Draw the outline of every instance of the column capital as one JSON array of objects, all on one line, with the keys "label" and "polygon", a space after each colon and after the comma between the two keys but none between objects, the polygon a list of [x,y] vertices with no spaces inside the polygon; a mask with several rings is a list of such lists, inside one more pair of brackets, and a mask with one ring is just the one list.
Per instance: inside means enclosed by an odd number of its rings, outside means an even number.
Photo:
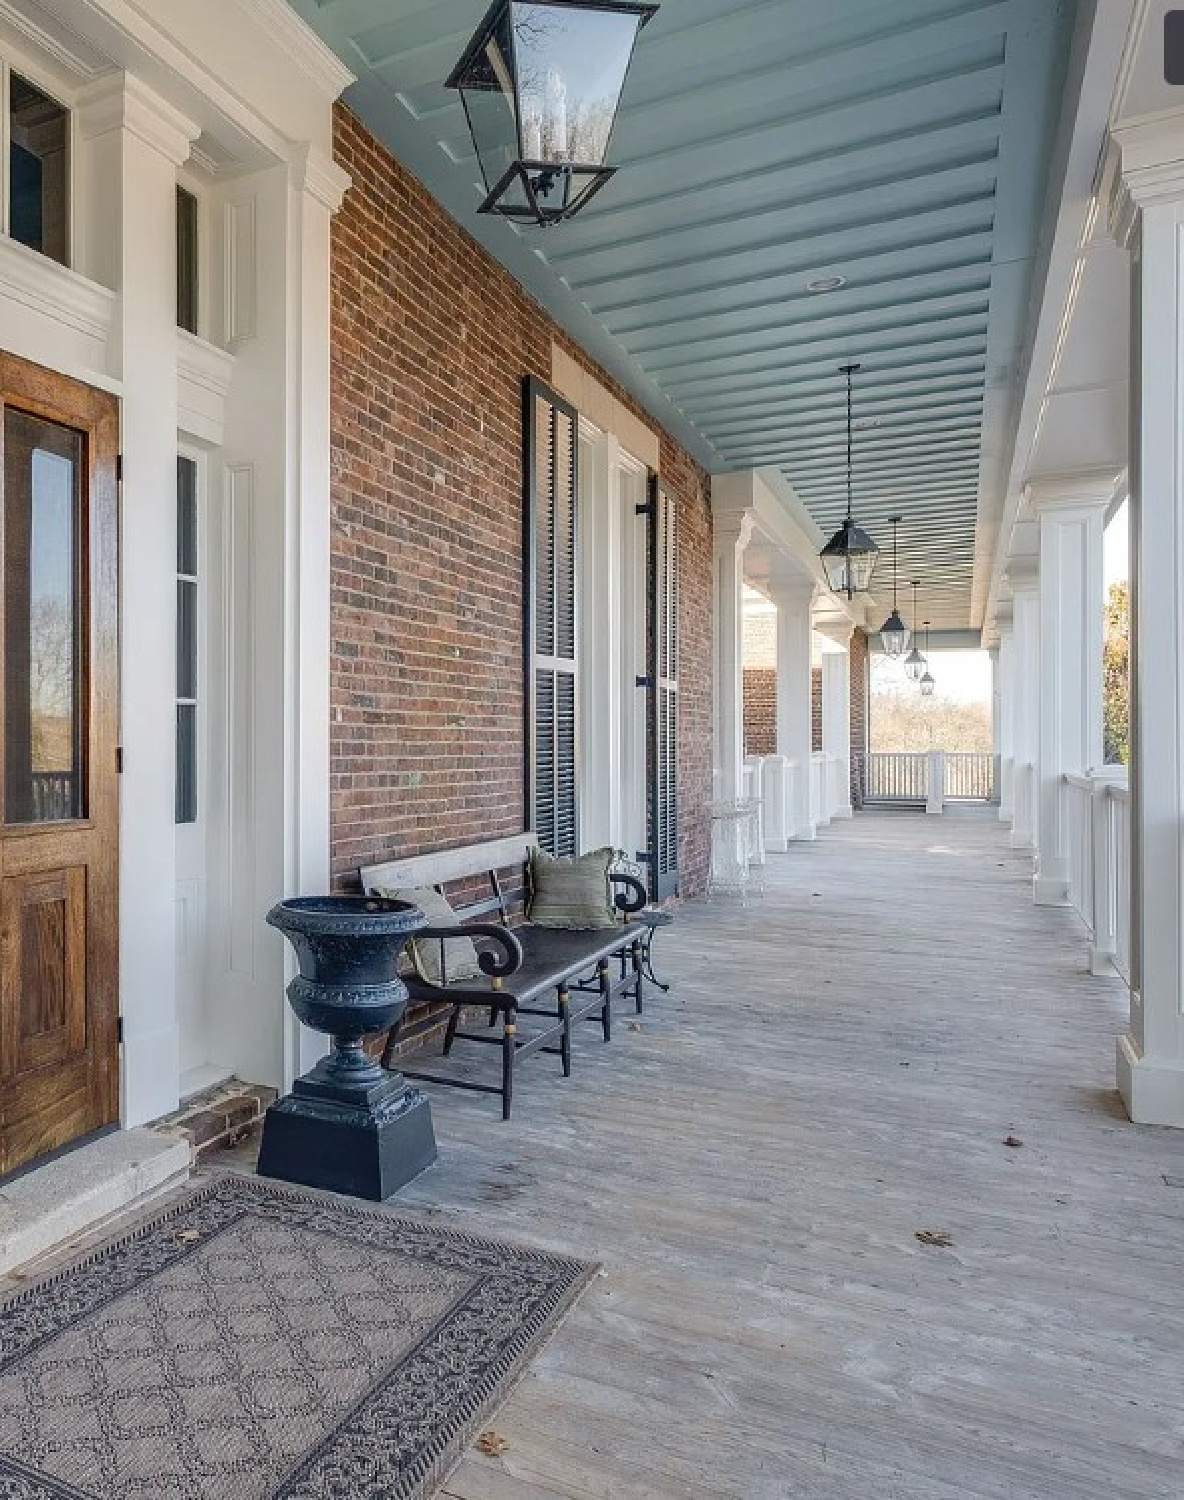
[{"label": "column capital", "polygon": [[1184,202],[1184,117],[1174,115],[1118,127],[1111,132],[1103,172],[1102,196],[1107,208],[1110,233],[1121,246],[1129,245],[1141,212],[1146,209],[1174,202]]},{"label": "column capital", "polygon": [[767,597],[779,608],[811,608],[820,592],[819,585],[813,580],[804,577],[800,580],[786,579],[771,580],[767,586]]},{"label": "column capital", "polygon": [[177,166],[188,160],[193,144],[201,134],[201,127],[170,104],[134,75],[121,72],[101,79],[82,93],[75,113],[84,139],[93,139],[114,131],[123,131],[136,137]]},{"label": "column capital", "polygon": [[352,180],[348,173],[336,163],[328,153],[312,142],[303,142],[295,148],[289,162],[291,182],[297,192],[306,193],[334,214],[338,211]]},{"label": "column capital", "polygon": [[742,510],[717,510],[713,512],[713,547],[717,552],[732,547],[742,550],[746,548],[751,538],[755,523],[755,513],[750,509]]},{"label": "column capital", "polygon": [[1033,554],[1009,559],[1004,575],[1004,581],[1014,597],[1019,592],[1035,591],[1038,587],[1039,575],[1039,558]]},{"label": "column capital", "polygon": [[1056,510],[1106,509],[1119,497],[1126,483],[1125,469],[1102,468],[1045,476],[1025,484],[1023,494],[1028,506],[1039,515]]}]

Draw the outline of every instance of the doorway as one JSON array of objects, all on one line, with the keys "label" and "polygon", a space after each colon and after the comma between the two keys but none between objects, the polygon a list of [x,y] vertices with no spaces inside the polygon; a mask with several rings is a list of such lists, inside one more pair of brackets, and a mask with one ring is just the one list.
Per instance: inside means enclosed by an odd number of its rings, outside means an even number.
[{"label": "doorway", "polygon": [[118,406],[113,396],[0,353],[0,736],[0,1178],[117,1121],[119,1108],[118,963]]}]

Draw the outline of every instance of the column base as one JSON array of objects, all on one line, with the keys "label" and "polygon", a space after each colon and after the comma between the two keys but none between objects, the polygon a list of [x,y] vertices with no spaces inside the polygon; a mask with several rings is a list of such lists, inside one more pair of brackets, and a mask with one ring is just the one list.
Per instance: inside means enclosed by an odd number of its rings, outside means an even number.
[{"label": "column base", "polygon": [[1088,952],[1088,965],[1089,973],[1095,977],[1115,978],[1117,974],[1114,963],[1114,955],[1112,951],[1104,950],[1090,944]]},{"label": "column base", "polygon": [[1128,1034],[1119,1038],[1117,1044],[1117,1086],[1129,1117],[1134,1123],[1184,1128],[1184,1061],[1167,1063],[1154,1062],[1141,1055],[1133,1038]]},{"label": "column base", "polygon": [[1034,847],[1031,835],[1022,829],[1017,828],[1013,825],[1012,831],[1009,840],[1010,847],[1014,850],[1029,853],[1033,851]]},{"label": "column base", "polygon": [[852,819],[854,815],[852,807],[849,804],[840,806],[839,808],[832,812],[832,819],[845,820]]},{"label": "column base", "polygon": [[794,833],[792,842],[809,842],[816,841],[817,837],[817,825],[810,823],[801,827]]},{"label": "column base", "polygon": [[1051,907],[1067,907],[1069,903],[1067,881],[1055,877],[1036,876],[1032,884],[1035,905]]}]

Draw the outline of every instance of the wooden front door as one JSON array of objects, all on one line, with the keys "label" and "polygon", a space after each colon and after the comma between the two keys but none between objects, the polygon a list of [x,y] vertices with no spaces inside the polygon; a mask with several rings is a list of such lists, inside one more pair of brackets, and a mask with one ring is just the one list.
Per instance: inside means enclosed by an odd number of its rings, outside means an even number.
[{"label": "wooden front door", "polygon": [[118,858],[117,404],[112,397],[0,353],[0,989],[0,1177],[115,1121],[118,1116],[117,884]]}]

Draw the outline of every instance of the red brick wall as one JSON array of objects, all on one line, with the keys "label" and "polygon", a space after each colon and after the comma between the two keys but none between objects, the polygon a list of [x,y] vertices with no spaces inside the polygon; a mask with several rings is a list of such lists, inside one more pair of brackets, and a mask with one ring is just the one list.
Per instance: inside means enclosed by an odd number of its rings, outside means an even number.
[{"label": "red brick wall", "polygon": [[775,668],[761,667],[745,667],[743,677],[744,750],[746,755],[770,756],[776,753],[777,674]]},{"label": "red brick wall", "polygon": [[870,661],[869,638],[865,631],[858,629],[853,632],[850,643],[850,673],[851,703],[850,714],[851,780],[852,805],[856,810],[863,806],[861,774],[863,759],[867,752],[869,741],[869,721]]},{"label": "red brick wall", "polygon": [[[550,378],[552,340],[560,342],[638,415],[643,415],[346,109],[336,115],[335,155],[354,180],[332,228],[333,665],[332,686],[332,860],[335,880],[347,885],[361,864],[511,833],[521,828],[523,793],[521,558],[522,378],[529,373]],[[682,872],[687,895],[703,889],[709,851],[705,806],[711,791],[711,522],[708,476],[664,433],[660,458],[664,481],[680,503]]]},{"label": "red brick wall", "polygon": [[823,751],[823,674],[821,668],[812,668],[811,679],[811,708],[812,750],[816,753]]}]

